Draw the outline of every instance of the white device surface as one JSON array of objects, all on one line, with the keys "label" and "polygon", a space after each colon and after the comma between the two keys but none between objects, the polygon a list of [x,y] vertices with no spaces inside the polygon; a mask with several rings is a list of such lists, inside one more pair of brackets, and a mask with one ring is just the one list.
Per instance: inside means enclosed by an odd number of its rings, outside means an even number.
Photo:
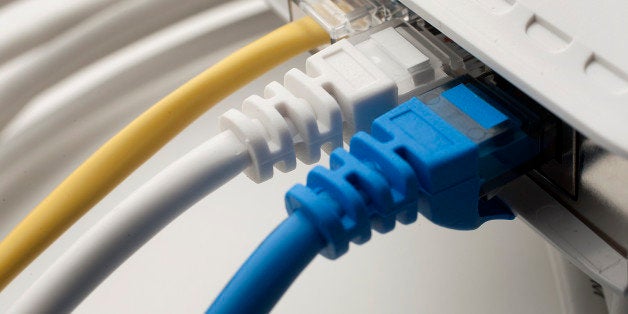
[{"label": "white device surface", "polygon": [[401,0],[404,4],[457,43],[579,131],[611,151],[623,156],[628,157],[628,62],[628,18],[628,2],[613,0],[590,1],[585,0]]}]

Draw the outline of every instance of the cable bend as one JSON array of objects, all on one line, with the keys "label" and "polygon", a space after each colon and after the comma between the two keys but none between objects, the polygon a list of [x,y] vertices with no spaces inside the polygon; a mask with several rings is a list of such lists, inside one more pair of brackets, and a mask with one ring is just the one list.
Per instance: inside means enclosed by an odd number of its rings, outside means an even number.
[{"label": "cable bend", "polygon": [[329,41],[328,34],[312,19],[306,17],[283,26],[232,54],[197,76],[167,96],[141,115],[106,143],[91,156],[68,177],[50,194],[0,243],[0,289],[2,289],[35,258],[88,210],[98,202],[131,173],[187,126],[218,102],[255,78],[295,55],[312,49]]}]

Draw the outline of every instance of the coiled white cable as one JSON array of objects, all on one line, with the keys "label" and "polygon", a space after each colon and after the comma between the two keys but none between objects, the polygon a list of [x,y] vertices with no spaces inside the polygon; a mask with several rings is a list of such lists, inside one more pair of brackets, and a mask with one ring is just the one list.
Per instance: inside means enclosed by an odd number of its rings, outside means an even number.
[{"label": "coiled white cable", "polygon": [[[0,65],[52,39],[105,8],[123,0],[85,0],[83,1],[76,1],[71,5],[66,5],[59,13],[52,15],[48,15],[43,18],[34,22],[31,27],[23,29],[13,37],[0,41]],[[12,1],[0,1],[0,7],[4,4]]]},{"label": "coiled white cable", "polygon": [[16,59],[7,65],[4,71],[0,73],[0,103],[0,130],[37,94],[79,69],[123,46],[135,41],[140,38],[176,21],[208,8],[224,0],[187,0],[183,3],[175,0],[132,0],[119,3],[108,8],[99,14],[81,23],[71,30],[42,47],[32,51]]},{"label": "coiled white cable", "polygon": [[[398,101],[396,84],[347,41],[341,41],[307,59],[308,75],[294,68],[285,75],[284,86],[274,81],[265,88],[264,97],[252,96],[244,100],[242,112],[233,109],[226,112],[221,118],[222,133],[180,159],[140,188],[85,234],[16,302],[11,310],[19,313],[42,312],[70,312],[101,282],[130,256],[160,230],[189,207],[243,170],[254,182],[261,182],[273,177],[273,166],[284,172],[294,169],[297,157],[308,165],[319,160],[321,146],[330,149],[342,145],[344,121],[345,136],[350,136],[354,130],[364,130],[365,126],[356,123],[370,122],[383,111],[390,109]],[[374,81],[361,85],[352,84],[341,70],[372,76]],[[328,57],[341,55],[356,62],[348,65],[329,62]]]},{"label": "coiled white cable", "polygon": [[[112,117],[112,112],[127,119],[141,113],[151,101],[139,102],[137,106],[127,102],[118,103],[121,98],[138,90],[142,86],[159,79],[190,61],[203,57],[218,46],[228,46],[235,40],[266,25],[270,28],[277,24],[269,22],[271,14],[262,0],[240,0],[222,4],[195,15],[118,52],[85,70],[57,88],[58,94],[50,93],[49,97],[38,98],[32,103],[34,107],[19,115],[0,138],[0,194],[4,213],[34,206],[25,202],[39,200],[34,195],[46,196],[46,184],[57,179],[65,169],[61,164],[80,160],[86,151],[93,148],[93,143],[101,141],[124,125],[119,118]],[[237,22],[245,19],[253,23],[232,29]],[[67,85],[69,92],[62,90]],[[78,133],[82,136],[72,136]]]}]

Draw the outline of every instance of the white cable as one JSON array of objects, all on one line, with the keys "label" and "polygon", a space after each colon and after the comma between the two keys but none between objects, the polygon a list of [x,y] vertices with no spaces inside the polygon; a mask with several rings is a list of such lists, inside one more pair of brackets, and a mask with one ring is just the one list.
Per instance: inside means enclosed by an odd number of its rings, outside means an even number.
[{"label": "white cable", "polygon": [[114,5],[108,8],[101,13],[81,23],[69,31],[40,48],[32,51],[6,65],[5,70],[0,73],[0,108],[0,130],[37,94],[79,69],[104,56],[154,31],[183,18],[204,10],[224,0],[188,0],[183,3],[176,0],[131,0]]},{"label": "white cable", "polygon": [[[85,0],[83,1],[76,1],[71,5],[65,5],[60,12],[53,15],[47,15],[43,18],[33,22],[33,26],[20,29],[13,37],[0,41],[0,65],[13,58],[50,40],[103,9],[123,0]],[[31,5],[35,10],[36,3]]]},{"label": "white cable", "polygon": [[[125,95],[133,94],[158,81],[189,62],[205,56],[217,46],[223,47],[232,45],[244,36],[248,36],[261,28],[274,28],[276,24],[269,19],[270,12],[262,0],[240,0],[222,4],[191,17],[121,50],[83,71],[43,97],[35,99],[32,107],[20,114],[12,124],[6,130],[6,137],[0,138],[0,197],[3,201],[1,206],[3,214],[34,206],[26,203],[38,201],[38,194],[47,195],[46,186],[66,172],[65,164],[79,161],[87,151],[93,149],[93,145],[105,139],[125,124],[118,122],[141,113],[151,101],[130,101]],[[235,23],[245,20],[252,22],[235,28]]]},{"label": "white cable", "polygon": [[[290,171],[296,166],[296,157],[308,164],[319,160],[321,147],[328,143],[328,149],[342,145],[343,116],[351,120],[345,120],[345,136],[349,137],[354,130],[363,130],[364,126],[357,124],[372,120],[396,104],[397,90],[396,84],[347,41],[340,41],[309,58],[307,62],[308,75],[294,68],[285,75],[284,86],[274,81],[265,87],[264,97],[252,96],[244,100],[242,112],[232,109],[226,112],[221,118],[222,133],[202,146],[180,159],[135,192],[92,228],[58,259],[13,306],[10,312],[26,313],[39,312],[68,312],[78,305],[93,289],[140,247],[187,208],[243,170],[256,183],[272,178],[274,166],[283,171]],[[348,78],[354,78],[356,74],[374,78],[365,84],[356,84]],[[340,63],[329,59],[339,57],[346,62]]]},{"label": "white cable", "polygon": [[[190,58],[189,53],[176,59],[176,54],[182,54],[186,45],[201,46],[203,42],[215,41],[214,46],[218,44],[221,37],[228,37],[233,40],[233,36],[221,36],[215,32],[228,32],[237,23],[269,10],[263,0],[239,0],[225,3],[199,13],[117,51],[106,58],[86,68],[55,87],[52,91],[46,92],[34,99],[24,111],[15,117],[0,134],[0,143],[12,145],[10,149],[12,152],[22,154],[21,147],[37,144],[33,142],[24,142],[24,138],[29,138],[43,140],[63,126],[92,112],[108,100],[100,97],[95,101],[89,96],[99,89],[110,91],[107,96],[112,97],[133,89],[132,85],[136,85],[159,74],[161,68],[169,66],[163,59],[163,55],[174,54],[171,58],[183,62]],[[248,25],[240,25],[243,29]],[[94,79],[94,73],[99,73]],[[0,160],[4,158],[0,154]]]},{"label": "white cable", "polygon": [[64,255],[56,263],[36,284],[36,289],[32,289],[19,300],[9,312],[24,313],[68,313],[75,307],[104,279],[135,251],[187,208],[201,198],[241,172],[251,162],[245,148],[231,131],[225,131],[192,151],[171,165],[125,200],[86,234]]}]

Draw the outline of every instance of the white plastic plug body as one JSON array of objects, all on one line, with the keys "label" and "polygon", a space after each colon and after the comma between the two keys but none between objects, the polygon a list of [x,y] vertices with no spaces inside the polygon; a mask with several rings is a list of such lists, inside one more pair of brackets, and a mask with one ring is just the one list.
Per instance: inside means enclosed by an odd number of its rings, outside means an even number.
[{"label": "white plastic plug body", "polygon": [[350,138],[356,131],[367,131],[375,118],[397,105],[397,86],[391,78],[352,44],[344,39],[309,57],[306,63],[306,74],[294,68],[286,74],[283,85],[273,81],[266,87],[264,97],[252,96],[244,100],[242,112],[232,109],[225,113],[221,118],[221,130],[232,130],[247,147],[253,164],[244,172],[255,182],[261,182],[273,177],[273,167],[285,172],[294,169],[297,157],[305,163],[310,164],[319,160],[321,147],[325,146],[326,150],[341,146],[343,137]]}]

